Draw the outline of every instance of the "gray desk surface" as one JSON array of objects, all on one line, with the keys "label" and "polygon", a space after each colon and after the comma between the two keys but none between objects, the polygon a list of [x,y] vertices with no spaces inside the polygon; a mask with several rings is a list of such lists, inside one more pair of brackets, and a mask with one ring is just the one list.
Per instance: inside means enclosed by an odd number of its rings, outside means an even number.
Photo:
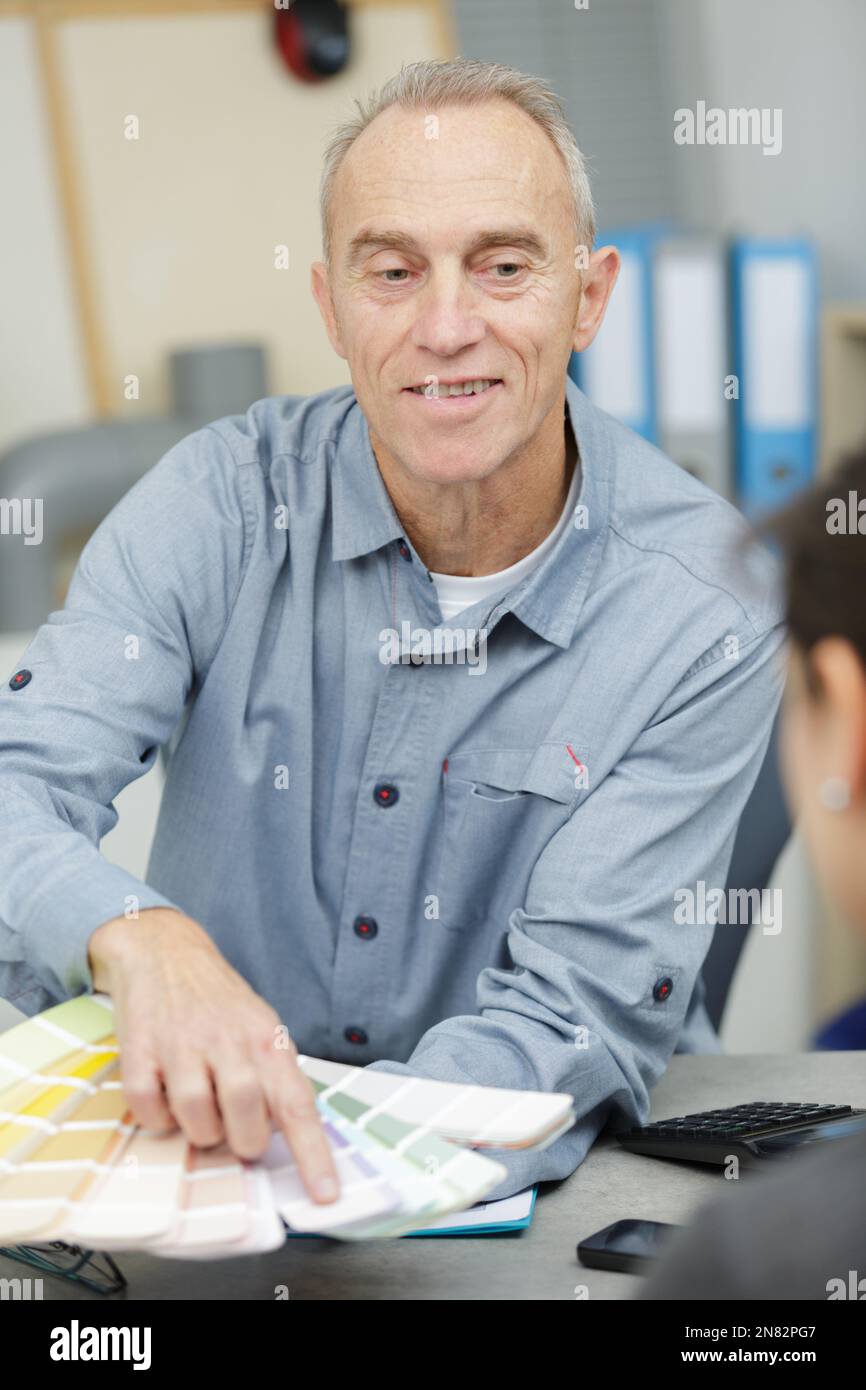
[{"label": "gray desk surface", "polygon": [[[683,1223],[705,1199],[720,1191],[724,1180],[718,1171],[631,1155],[603,1136],[573,1177],[541,1189],[531,1228],[517,1235],[393,1240],[352,1245],[320,1239],[289,1239],[281,1250],[267,1255],[204,1263],[164,1260],[138,1251],[115,1256],[130,1285],[123,1299],[167,1299],[274,1300],[276,1286],[286,1286],[291,1300],[574,1300],[576,1285],[586,1285],[590,1299],[628,1299],[637,1287],[637,1277],[585,1269],[576,1262],[575,1243],[615,1220],[628,1217]],[[658,1118],[752,1100],[828,1101],[866,1108],[866,1052],[791,1055],[677,1056],[653,1093],[653,1115]],[[45,1299],[92,1299],[96,1296],[57,1278],[44,1278]],[[0,1277],[21,1276],[22,1266],[0,1258]]]}]

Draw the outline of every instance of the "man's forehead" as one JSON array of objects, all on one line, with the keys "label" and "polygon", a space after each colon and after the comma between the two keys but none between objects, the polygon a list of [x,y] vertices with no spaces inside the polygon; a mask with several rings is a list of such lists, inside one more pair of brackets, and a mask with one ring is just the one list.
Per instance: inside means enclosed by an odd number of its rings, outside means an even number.
[{"label": "man's forehead", "polygon": [[336,230],[342,256],[350,264],[358,264],[379,251],[392,250],[399,254],[436,254],[440,249],[471,256],[503,246],[522,250],[534,258],[548,259],[560,238],[551,198],[529,200],[515,196],[515,185],[509,182],[506,195],[501,184],[497,196],[483,197],[476,186],[452,198],[429,198],[429,185],[418,198],[383,193],[380,197],[368,186],[360,198],[341,201]]},{"label": "man's forehead", "polygon": [[421,207],[432,213],[456,206],[463,208],[468,204],[480,213],[485,212],[485,219],[498,208],[514,204],[522,206],[528,213],[538,202],[538,183],[533,180],[531,169],[521,170],[516,169],[501,177],[489,174],[460,174],[455,171],[438,178],[415,174],[404,178],[388,172],[366,179],[348,179],[343,191],[346,201],[351,201],[356,211],[363,207],[364,220],[405,212],[409,214]]},{"label": "man's forehead", "polygon": [[[534,138],[526,144],[496,138],[491,145],[487,138],[458,140],[416,140],[420,120],[408,122],[412,140],[400,139],[395,125],[381,141],[366,140],[374,132],[378,117],[351,149],[338,176],[339,191],[334,200],[334,222],[345,236],[354,238],[363,225],[412,226],[421,218],[429,234],[458,216],[464,230],[527,220],[539,227],[568,214],[570,194],[564,166],[542,132],[537,132],[549,162],[541,158]],[[401,127],[417,113],[400,111]],[[478,117],[476,111],[460,114]]]},{"label": "man's forehead", "polygon": [[433,112],[390,107],[373,120],[349,149],[340,172],[345,176],[344,187],[392,182],[395,196],[400,196],[399,184],[407,184],[406,194],[417,197],[433,185],[456,196],[473,183],[491,195],[494,184],[500,184],[499,196],[531,184],[534,180],[548,184],[565,175],[562,163],[547,136],[527,114],[509,103],[491,102],[472,107],[447,107]]}]

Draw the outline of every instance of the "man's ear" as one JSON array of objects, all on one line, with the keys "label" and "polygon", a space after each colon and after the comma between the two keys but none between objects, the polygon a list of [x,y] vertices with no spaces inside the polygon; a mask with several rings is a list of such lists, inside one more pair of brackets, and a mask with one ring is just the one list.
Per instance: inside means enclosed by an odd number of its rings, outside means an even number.
[{"label": "man's ear", "polygon": [[347,361],[347,355],[343,347],[339,331],[335,309],[331,292],[327,266],[322,262],[314,262],[311,267],[311,289],[319,308],[328,337],[337,355]]},{"label": "man's ear", "polygon": [[621,259],[615,246],[607,246],[594,251],[590,257],[589,265],[583,273],[583,281],[573,341],[574,350],[580,352],[590,345],[602,323],[608,302],[619,274]]}]

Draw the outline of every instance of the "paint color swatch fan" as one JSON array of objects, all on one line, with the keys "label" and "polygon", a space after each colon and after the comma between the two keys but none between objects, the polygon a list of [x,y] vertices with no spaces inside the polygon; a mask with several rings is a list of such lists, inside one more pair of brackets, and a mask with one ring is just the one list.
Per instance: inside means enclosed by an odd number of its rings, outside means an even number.
[{"label": "paint color swatch fan", "polygon": [[574,1124],[570,1095],[511,1091],[395,1076],[306,1057],[298,1059],[313,1086],[340,1180],[340,1197],[329,1206],[309,1201],[283,1136],[275,1133],[265,1154],[255,1164],[237,1159],[227,1148],[193,1149],[181,1134],[155,1135],[135,1125],[123,1094],[110,999],[84,995],[50,1009],[0,1034],[0,1244],[29,1248],[50,1242],[101,1251],[143,1248],[167,1257],[212,1258],[271,1250],[283,1244],[285,1229],[349,1240],[401,1235],[480,1202],[507,1174],[483,1149],[545,1148]]}]

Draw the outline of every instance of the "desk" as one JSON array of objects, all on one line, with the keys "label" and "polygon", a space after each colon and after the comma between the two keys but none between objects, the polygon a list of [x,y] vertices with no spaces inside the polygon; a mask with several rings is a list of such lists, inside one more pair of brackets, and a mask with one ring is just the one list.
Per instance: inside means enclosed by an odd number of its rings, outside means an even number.
[{"label": "desk", "polygon": [[[161,1259],[138,1251],[115,1256],[129,1283],[126,1299],[273,1300],[275,1285],[286,1285],[291,1300],[573,1300],[575,1285],[587,1285],[590,1299],[625,1299],[638,1287],[635,1276],[585,1269],[576,1262],[575,1243],[616,1219],[628,1217],[683,1223],[701,1202],[721,1191],[724,1180],[719,1171],[628,1154],[606,1135],[596,1143],[582,1166],[567,1180],[541,1188],[531,1229],[521,1234],[478,1237],[410,1239],[351,1244],[315,1238],[289,1239],[283,1249],[268,1255],[204,1263]],[[866,1052],[790,1055],[676,1056],[653,1094],[653,1116],[658,1118],[752,1100],[826,1101],[866,1108]],[[45,1276],[45,1299],[91,1299],[99,1297],[64,1281]],[[21,1276],[22,1266],[0,1259],[0,1277]]]}]

